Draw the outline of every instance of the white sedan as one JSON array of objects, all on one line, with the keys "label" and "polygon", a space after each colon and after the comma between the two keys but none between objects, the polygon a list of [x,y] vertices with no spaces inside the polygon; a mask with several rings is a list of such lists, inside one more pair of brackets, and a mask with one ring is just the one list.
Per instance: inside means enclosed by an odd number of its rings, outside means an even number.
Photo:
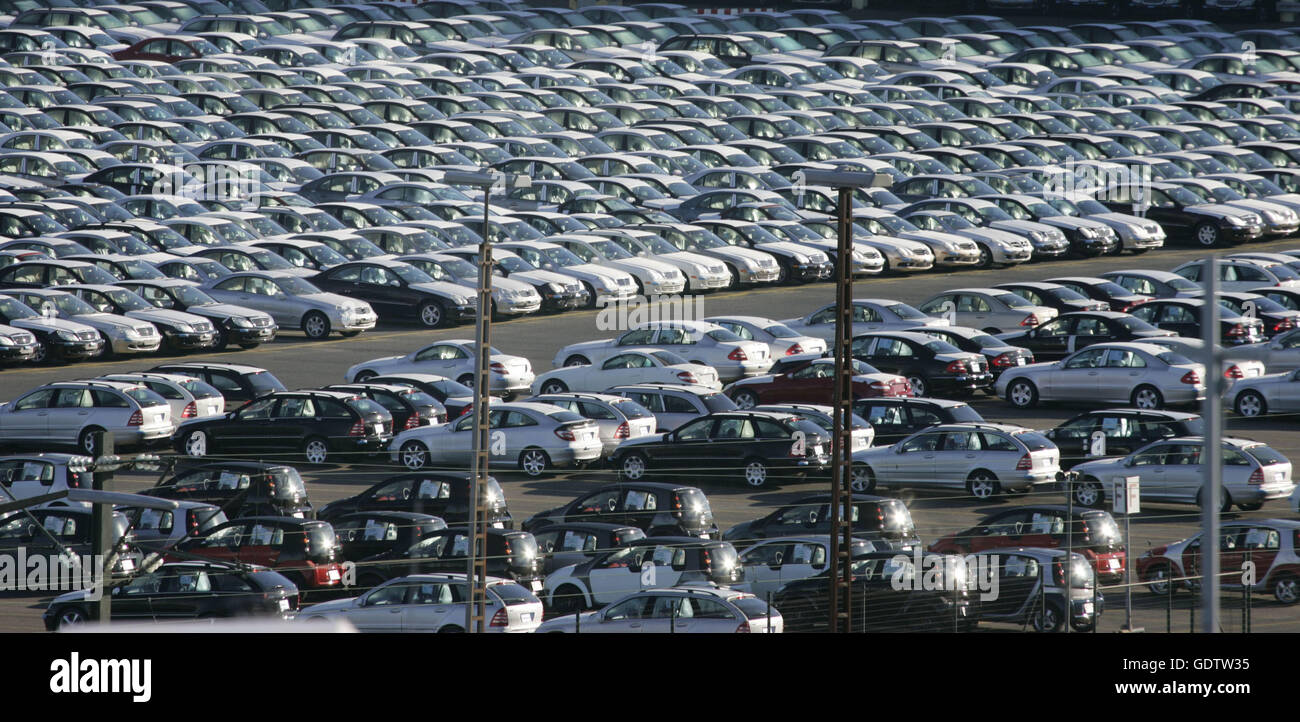
[{"label": "white sedan", "polygon": [[702,320],[719,325],[735,334],[744,340],[766,343],[769,347],[771,358],[778,359],[788,355],[809,354],[820,354],[827,350],[828,342],[824,339],[797,333],[777,320],[762,317],[737,315],[711,317]]},{"label": "white sedan", "polygon": [[[853,304],[852,336],[877,331],[896,331],[913,329],[919,326],[948,326],[952,324],[946,319],[932,317],[907,304],[898,301],[885,299],[854,299]],[[828,304],[802,318],[788,319],[780,322],[797,333],[819,338],[829,342],[834,337],[836,324],[836,304]]]},{"label": "white sedan", "polygon": [[620,384],[661,383],[702,385],[715,390],[723,388],[717,371],[711,366],[690,363],[675,353],[650,348],[626,350],[597,364],[570,366],[555,369],[538,376],[532,385],[534,393],[545,394],[563,393],[567,391],[584,391],[599,392]]},{"label": "white sedan", "polygon": [[[378,375],[411,372],[431,374],[453,379],[465,386],[473,387],[475,370],[475,345],[473,340],[453,339],[432,343],[405,355],[376,358],[350,367],[344,374],[344,381],[351,383],[362,383]],[[535,379],[530,363],[526,358],[505,354],[492,347],[490,360],[491,378],[489,388],[491,392],[508,394],[521,392],[527,389]]]},{"label": "white sedan", "polygon": [[[420,574],[392,579],[358,597],[334,600],[311,606],[300,611],[296,620],[307,621],[336,618],[346,619],[362,632],[396,633],[401,632],[463,632],[468,594],[464,574]],[[542,624],[543,604],[531,591],[507,579],[487,577],[486,631],[497,633],[532,633]]]}]

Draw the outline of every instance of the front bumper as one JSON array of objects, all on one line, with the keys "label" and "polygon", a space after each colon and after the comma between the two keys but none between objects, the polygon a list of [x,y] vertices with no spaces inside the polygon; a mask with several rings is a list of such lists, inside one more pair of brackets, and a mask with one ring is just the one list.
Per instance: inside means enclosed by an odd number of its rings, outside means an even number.
[{"label": "front bumper", "polygon": [[36,342],[30,344],[22,345],[0,346],[0,363],[7,364],[21,363],[31,360],[35,356],[37,348]]},{"label": "front bumper", "polygon": [[535,380],[535,374],[519,375],[513,375],[492,373],[489,387],[491,391],[509,393],[522,393],[528,391]]},{"label": "front bumper", "polygon": [[541,309],[553,312],[575,309],[585,307],[590,301],[590,294],[584,290],[574,293],[558,293],[546,292],[542,294]]},{"label": "front bumper", "polygon": [[[828,261],[821,263],[813,263],[795,264],[792,266],[795,277],[802,281],[813,281],[831,278],[833,274],[833,264]],[[855,268],[855,272],[862,272]]]},{"label": "front bumper", "polygon": [[112,339],[112,353],[119,354],[151,353],[159,350],[162,340],[162,336],[156,336],[131,338],[121,337]]},{"label": "front bumper", "polygon": [[508,315],[520,315],[537,312],[541,307],[541,299],[536,297],[531,298],[517,299],[509,299],[504,301],[498,300],[496,303],[496,310],[499,314]]},{"label": "front bumper", "polygon": [[341,316],[331,320],[337,324],[337,330],[344,332],[358,332],[372,329],[377,325],[378,315],[372,312],[368,314],[350,316],[347,322]]},{"label": "front bumper", "polygon": [[55,359],[70,360],[91,358],[101,355],[105,343],[99,337],[92,341],[69,341],[55,337],[45,344],[47,355]]},{"label": "front bumper", "polygon": [[958,391],[971,392],[990,387],[994,381],[993,373],[987,372],[962,374],[953,376],[930,377],[931,392],[947,392]]},{"label": "front bumper", "polygon": [[253,328],[227,327],[226,333],[228,341],[238,344],[266,343],[274,340],[279,327],[273,324],[267,327]]},{"label": "front bumper", "polygon": [[1225,239],[1231,242],[1243,242],[1255,240],[1263,236],[1265,232],[1264,226],[1260,225],[1253,225],[1251,226],[1219,226],[1219,230]]},{"label": "front bumper", "polygon": [[184,350],[206,349],[212,347],[216,342],[216,332],[179,332],[164,330],[163,336],[168,346],[175,349]]},{"label": "front bumper", "polygon": [[907,257],[898,257],[890,259],[890,269],[898,271],[920,271],[932,269],[934,265],[933,257],[905,256]]}]

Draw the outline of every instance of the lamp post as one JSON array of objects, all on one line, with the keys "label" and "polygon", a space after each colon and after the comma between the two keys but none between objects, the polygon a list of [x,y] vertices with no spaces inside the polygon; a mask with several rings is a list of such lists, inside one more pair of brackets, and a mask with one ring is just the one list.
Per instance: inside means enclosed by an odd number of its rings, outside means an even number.
[{"label": "lamp post", "polygon": [[470,633],[483,632],[486,610],[486,507],[482,496],[487,486],[489,440],[488,418],[492,274],[492,247],[490,239],[490,197],[493,190],[503,191],[508,187],[525,187],[531,185],[531,178],[488,171],[447,171],[442,180],[449,185],[467,186],[479,189],[483,192],[483,232],[478,258],[477,307],[475,339],[474,404],[474,432],[472,438],[472,458],[470,488],[471,507],[469,516],[467,560],[467,585],[470,591],[470,602],[466,608],[465,630]]},{"label": "lamp post", "polygon": [[832,471],[831,478],[831,540],[829,626],[831,632],[852,632],[851,584],[852,580],[852,490],[851,486],[852,448],[850,441],[851,425],[848,421],[852,399],[852,365],[850,356],[852,335],[852,204],[854,191],[863,188],[891,186],[892,179],[890,175],[861,172],[802,169],[794,174],[796,194],[809,185],[830,186],[838,191],[837,217],[838,235],[836,279],[835,380],[833,403]]}]

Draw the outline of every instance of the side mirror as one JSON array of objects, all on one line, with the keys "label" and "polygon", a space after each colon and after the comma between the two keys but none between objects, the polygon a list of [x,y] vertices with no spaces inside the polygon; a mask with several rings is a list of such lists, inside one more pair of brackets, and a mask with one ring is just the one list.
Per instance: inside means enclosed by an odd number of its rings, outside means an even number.
[{"label": "side mirror", "polygon": [[1126,468],[1134,466],[1135,460],[1131,457],[1124,460],[1123,465]]},{"label": "side mirror", "polygon": [[1057,429],[1052,429],[1047,431],[1044,435],[1049,439],[1056,439]]}]

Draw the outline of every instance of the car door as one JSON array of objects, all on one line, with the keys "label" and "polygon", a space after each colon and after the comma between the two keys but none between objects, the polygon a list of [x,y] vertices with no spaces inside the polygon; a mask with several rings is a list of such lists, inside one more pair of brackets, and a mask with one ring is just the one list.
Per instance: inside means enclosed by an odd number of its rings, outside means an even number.
[{"label": "car door", "polygon": [[1096,395],[1098,400],[1126,403],[1130,400],[1132,391],[1141,384],[1146,373],[1146,361],[1141,355],[1129,349],[1112,348],[1107,350],[1102,367],[1098,369]]},{"label": "car door", "polygon": [[789,555],[792,543],[784,540],[776,540],[762,543],[748,550],[740,556],[744,585],[744,589],[763,598],[768,592],[774,592],[782,586],[779,582],[782,566]]},{"label": "car door", "polygon": [[1089,399],[1094,397],[1099,386],[1099,379],[1105,356],[1105,349],[1085,349],[1068,357],[1046,374],[1047,388],[1040,386],[1039,391],[1044,399]]},{"label": "car door", "polygon": [[214,560],[228,562],[237,561],[239,547],[247,532],[247,523],[241,522],[235,522],[219,527],[206,536],[184,543],[180,546],[181,550]]},{"label": "car door", "polygon": [[875,432],[876,445],[883,445],[890,444],[907,435],[913,429],[907,407],[899,403],[889,403],[878,401],[863,401],[856,407],[855,412],[870,423]]},{"label": "car door", "polygon": [[[468,464],[472,455],[475,420],[475,414],[469,413],[448,424],[449,429],[447,433],[439,435],[437,447],[433,451],[434,465],[455,468]],[[499,425],[502,413],[498,411],[489,411],[489,429]]]},{"label": "car door", "polygon": [[607,604],[642,588],[642,574],[644,562],[650,560],[654,548],[652,544],[631,546],[618,551],[595,563],[588,573],[588,587],[594,601],[597,605]]},{"label": "car door", "polygon": [[1040,582],[1040,563],[1029,555],[1013,554],[998,554],[999,592],[996,599],[983,601],[981,610],[985,616],[1002,617],[1013,615],[1027,607],[1031,607]]},{"label": "car door", "polygon": [[415,479],[409,478],[399,478],[385,483],[377,488],[367,492],[360,500],[357,507],[359,511],[414,511],[411,498],[414,492]]},{"label": "car door", "polygon": [[1129,467],[1132,473],[1141,477],[1141,496],[1143,500],[1171,500],[1177,498],[1171,479],[1170,467],[1183,466],[1184,445],[1175,443],[1160,443],[1149,446],[1130,457]]},{"label": "car door", "polygon": [[710,435],[710,441],[701,447],[695,463],[701,468],[714,470],[720,474],[726,474],[735,469],[743,468],[745,460],[754,455],[763,456],[756,443],[757,433],[754,422],[750,418],[741,416],[725,416],[719,418]]},{"label": "car door", "polygon": [[163,621],[195,618],[204,608],[203,602],[208,601],[213,593],[212,581],[207,573],[199,568],[179,566],[161,569],[158,591],[150,599],[153,617],[157,621]]},{"label": "car door", "polygon": [[1199,338],[1199,331],[1200,325],[1198,317],[1199,310],[1173,303],[1161,304],[1158,320],[1153,324],[1160,328],[1173,331],[1178,335]]},{"label": "car door", "polygon": [[581,628],[581,633],[632,633],[637,634],[642,633],[644,625],[648,622],[653,613],[657,597],[650,595],[639,595],[610,606],[599,614],[596,623],[586,625]]},{"label": "car door", "polygon": [[279,402],[272,411],[267,421],[263,426],[263,438],[258,442],[266,449],[277,452],[289,452],[301,450],[305,438],[313,433],[314,422],[318,416],[317,408],[318,402],[309,395],[287,395],[279,398]]},{"label": "car door", "polygon": [[408,596],[402,608],[402,618],[401,632],[436,632],[446,625],[464,626],[464,585],[440,581],[413,583],[408,585]]},{"label": "car door", "polygon": [[822,364],[812,363],[791,373],[775,377],[772,383],[768,384],[764,390],[763,403],[799,402],[820,404],[829,402],[832,394],[834,368],[832,364]]},{"label": "car door", "polygon": [[597,521],[613,523],[627,523],[626,518],[622,511],[622,502],[625,490],[617,487],[603,489],[579,499],[569,506],[565,514],[565,521]]},{"label": "car door", "polygon": [[279,402],[278,398],[272,397],[254,401],[234,412],[228,420],[209,426],[209,443],[223,450],[241,450],[259,452],[264,452],[275,448],[274,423],[272,416]]},{"label": "car door", "polygon": [[50,408],[59,389],[47,388],[34,391],[20,398],[4,409],[0,416],[0,430],[8,441],[20,441],[33,442],[44,438],[47,431]]},{"label": "car door", "polygon": [[59,388],[47,412],[46,421],[46,438],[51,442],[59,444],[75,443],[82,428],[89,424],[94,406],[93,396],[87,388]]},{"label": "car door", "polygon": [[669,433],[665,439],[666,443],[655,445],[649,460],[652,467],[671,470],[686,468],[699,468],[705,465],[705,460],[719,456],[708,448],[713,438],[713,428],[717,420],[709,416],[684,423],[681,427]]},{"label": "car door", "polygon": [[394,633],[403,631],[408,596],[415,584],[396,583],[374,589],[359,600],[357,606],[349,610],[345,616],[361,631],[366,632]]},{"label": "car door", "polygon": [[935,480],[936,458],[946,435],[942,432],[922,432],[906,439],[890,452],[879,457],[873,463],[873,469],[876,473],[878,481],[886,484],[895,483],[906,485],[931,485]]},{"label": "car door", "polygon": [[154,621],[151,598],[158,593],[161,587],[165,570],[160,570],[155,572],[138,574],[121,586],[114,587],[112,591],[111,618],[115,621]]},{"label": "car door", "polygon": [[255,564],[272,567],[278,563],[281,550],[285,542],[287,531],[284,527],[269,521],[259,520],[249,522],[246,535],[243,536],[236,554],[236,560],[248,564]]}]

